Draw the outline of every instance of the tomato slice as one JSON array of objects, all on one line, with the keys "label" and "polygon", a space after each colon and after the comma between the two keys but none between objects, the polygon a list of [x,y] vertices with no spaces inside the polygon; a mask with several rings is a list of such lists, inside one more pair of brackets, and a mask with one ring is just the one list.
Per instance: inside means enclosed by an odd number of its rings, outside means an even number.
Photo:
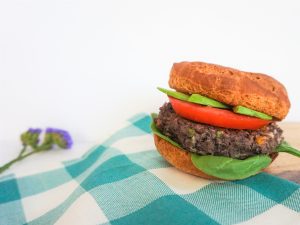
[{"label": "tomato slice", "polygon": [[219,127],[237,129],[246,129],[255,130],[263,127],[271,122],[270,120],[265,120],[253,117],[237,114],[231,111],[207,106],[202,106],[198,104],[191,103],[183,101],[170,97],[169,98],[170,102],[175,112],[179,115],[190,120]]}]

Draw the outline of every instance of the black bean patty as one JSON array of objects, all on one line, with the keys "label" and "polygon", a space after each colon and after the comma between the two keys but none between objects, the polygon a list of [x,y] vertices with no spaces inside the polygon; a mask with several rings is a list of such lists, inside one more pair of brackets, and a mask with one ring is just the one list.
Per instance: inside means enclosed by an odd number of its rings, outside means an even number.
[{"label": "black bean patty", "polygon": [[155,124],[160,131],[183,147],[185,150],[202,155],[212,155],[225,156],[238,159],[244,159],[248,157],[260,154],[269,154],[273,152],[277,145],[278,145],[283,141],[282,130],[274,122],[258,130],[247,130],[227,129],[194,122],[181,117],[175,113],[170,103],[166,103],[160,108],[160,112],[158,116],[155,120]]}]

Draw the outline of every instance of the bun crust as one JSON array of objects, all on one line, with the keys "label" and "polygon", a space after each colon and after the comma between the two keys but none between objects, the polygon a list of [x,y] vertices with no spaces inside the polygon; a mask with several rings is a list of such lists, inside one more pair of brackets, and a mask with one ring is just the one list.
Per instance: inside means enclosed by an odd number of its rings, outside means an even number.
[{"label": "bun crust", "polygon": [[156,147],[158,151],[166,161],[167,161],[172,165],[178,169],[184,172],[197,176],[207,179],[219,179],[212,176],[206,174],[200,170],[195,167],[192,162],[191,159],[190,153],[186,151],[184,151],[166,141],[158,136],[154,134],[154,139]]},{"label": "bun crust", "polygon": [[169,84],[170,87],[178,91],[190,94],[200,94],[233,106],[240,105],[268,114],[280,120],[284,119],[288,112],[290,107],[290,102],[285,87],[279,82],[273,78],[267,75],[258,73],[246,72],[218,65],[200,62],[182,62],[173,64],[170,75]]},{"label": "bun crust", "polygon": [[[208,175],[197,168],[192,163],[190,154],[188,151],[184,151],[175,146],[171,144],[165,140],[154,134],[154,139],[156,147],[158,151],[165,160],[167,161],[176,168],[184,172],[197,176],[207,179],[216,180],[220,180],[220,178],[218,178]],[[274,154],[270,155],[272,159],[272,163],[277,157],[279,153],[272,153]]]}]

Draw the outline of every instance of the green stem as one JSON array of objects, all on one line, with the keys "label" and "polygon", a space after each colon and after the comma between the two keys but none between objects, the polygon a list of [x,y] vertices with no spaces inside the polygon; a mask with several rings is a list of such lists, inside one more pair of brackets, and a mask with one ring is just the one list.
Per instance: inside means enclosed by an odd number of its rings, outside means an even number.
[{"label": "green stem", "polygon": [[24,153],[26,151],[27,145],[24,145],[23,148],[19,154],[17,158],[21,157]]},{"label": "green stem", "polygon": [[17,158],[13,160],[12,160],[1,167],[0,168],[0,174],[4,172],[5,170],[9,169],[11,165],[20,160],[19,157]]},{"label": "green stem", "polygon": [[21,154],[18,154],[20,155],[16,158],[7,163],[1,167],[0,168],[0,174],[4,172],[6,170],[10,168],[10,166],[19,161],[25,158],[26,158],[31,155],[35,153],[40,152],[40,150],[35,150],[28,153],[24,155],[21,155],[23,154],[25,150],[23,149],[22,148],[23,153]]}]

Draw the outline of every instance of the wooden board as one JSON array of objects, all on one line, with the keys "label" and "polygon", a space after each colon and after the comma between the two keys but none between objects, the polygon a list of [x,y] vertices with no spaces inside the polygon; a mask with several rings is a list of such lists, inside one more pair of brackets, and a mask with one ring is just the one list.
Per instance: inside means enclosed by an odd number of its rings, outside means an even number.
[{"label": "wooden board", "polygon": [[[290,180],[295,182],[300,183],[300,158],[284,153],[279,153],[279,155],[275,161],[271,164],[271,166],[266,169],[265,172]],[[284,135],[286,141],[292,146],[296,148],[300,149],[300,123],[280,123],[279,125],[284,131],[283,135]]]}]

